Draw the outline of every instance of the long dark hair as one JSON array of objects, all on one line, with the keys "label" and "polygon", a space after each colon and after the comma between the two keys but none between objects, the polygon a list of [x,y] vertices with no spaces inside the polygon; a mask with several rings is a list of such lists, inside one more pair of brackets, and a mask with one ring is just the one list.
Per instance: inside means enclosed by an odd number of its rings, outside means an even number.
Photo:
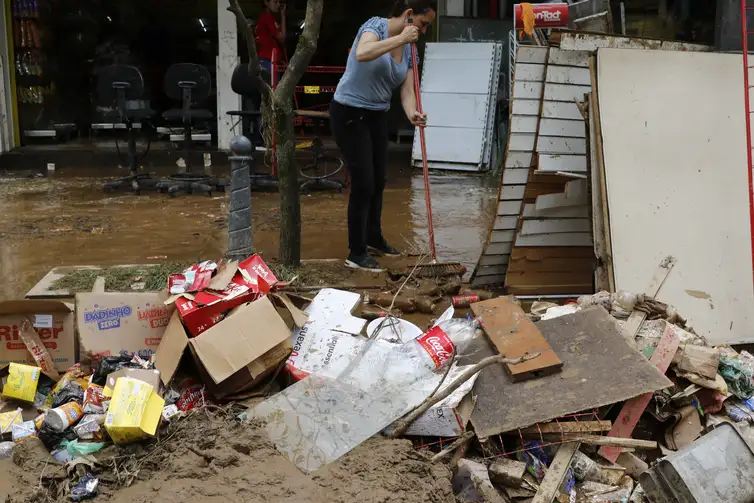
[{"label": "long dark hair", "polygon": [[431,10],[437,12],[437,0],[396,0],[389,13],[389,17],[400,17],[406,10],[411,9],[416,15],[424,14]]}]

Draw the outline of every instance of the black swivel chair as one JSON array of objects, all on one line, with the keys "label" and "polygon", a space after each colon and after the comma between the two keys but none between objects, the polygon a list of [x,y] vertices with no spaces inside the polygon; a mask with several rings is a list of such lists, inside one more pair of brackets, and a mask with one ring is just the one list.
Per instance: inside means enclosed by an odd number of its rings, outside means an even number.
[{"label": "black swivel chair", "polygon": [[159,182],[148,174],[140,172],[139,161],[136,150],[136,131],[133,124],[152,117],[157,113],[149,108],[133,108],[128,106],[128,102],[135,103],[142,98],[144,91],[144,83],[142,75],[136,67],[124,65],[110,65],[100,69],[98,73],[97,92],[102,105],[113,105],[112,109],[105,113],[105,117],[124,124],[128,134],[128,149],[127,154],[130,173],[128,177],[122,178],[104,185],[105,190],[113,191],[121,189],[130,189],[137,193],[143,188],[154,188]]},{"label": "black swivel chair", "polygon": [[[228,111],[227,115],[238,118],[242,125],[241,132],[247,134],[254,147],[264,145],[258,126],[261,115],[261,95],[251,79],[248,69],[248,63],[242,63],[235,68],[231,78],[231,89],[243,98],[244,108],[257,108],[253,110]],[[274,191],[278,189],[278,182],[271,173],[255,173],[252,167],[250,185],[253,190]],[[270,74],[266,69],[260,68],[261,78],[267,82],[270,82]]]},{"label": "black swivel chair", "polygon": [[183,145],[186,173],[176,173],[158,185],[158,189],[174,194],[181,191],[189,193],[204,193],[211,194],[213,187],[219,189],[227,184],[216,180],[203,173],[195,173],[192,167],[191,156],[194,128],[201,123],[210,121],[215,117],[210,110],[194,107],[208,98],[211,92],[211,77],[209,72],[205,67],[190,63],[178,63],[168,68],[164,81],[164,89],[167,96],[172,99],[181,101],[182,107],[168,110],[163,113],[163,118],[169,122],[181,122],[183,129]]}]

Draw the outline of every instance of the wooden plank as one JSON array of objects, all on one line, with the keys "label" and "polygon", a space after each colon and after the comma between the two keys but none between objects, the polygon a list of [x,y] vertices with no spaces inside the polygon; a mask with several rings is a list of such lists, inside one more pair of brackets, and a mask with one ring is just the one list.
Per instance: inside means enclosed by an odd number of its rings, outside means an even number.
[{"label": "wooden plank", "polygon": [[539,116],[541,100],[539,98],[535,99],[527,99],[517,98],[512,101],[511,114],[515,116]]},{"label": "wooden plank", "polygon": [[486,255],[501,255],[510,254],[513,247],[511,242],[502,242],[498,243],[490,242],[488,246]]},{"label": "wooden plank", "polygon": [[[543,99],[550,101],[573,102],[574,100],[583,101],[585,94],[591,92],[591,86],[585,85],[555,84],[553,83],[546,83],[545,85]],[[525,83],[534,86],[538,85],[541,86],[541,84]],[[533,88],[527,92],[533,92],[535,88]]]},{"label": "wooden plank", "polygon": [[497,216],[493,225],[493,230],[516,230],[518,223],[518,216]]},{"label": "wooden plank", "polygon": [[510,150],[527,152],[534,151],[535,142],[536,138],[536,134],[511,133],[509,136],[508,145],[508,149]]},{"label": "wooden plank", "polygon": [[509,150],[507,154],[504,167],[507,168],[527,168],[532,165],[533,153],[532,151],[513,151]]},{"label": "wooden plank", "polygon": [[520,259],[537,260],[542,260],[554,258],[587,258],[594,259],[590,247],[574,248],[576,247],[552,248],[518,247],[512,252],[512,259],[516,260]]},{"label": "wooden plank", "polygon": [[[657,297],[662,286],[675,265],[676,261],[673,257],[665,257],[656,270],[649,284],[644,292],[645,295],[653,298]],[[641,326],[647,317],[646,313],[639,311],[633,310],[623,327],[624,333],[626,337],[629,341],[633,341],[638,333]]]},{"label": "wooden plank", "polygon": [[564,270],[552,272],[533,270],[526,270],[522,271],[509,267],[507,273],[506,284],[513,285],[517,287],[540,285],[589,285],[591,288],[591,276],[590,272],[585,272]]},{"label": "wooden plank", "polygon": [[543,136],[566,137],[582,138],[586,136],[586,126],[583,120],[549,119],[541,119],[539,134]]},{"label": "wooden plank", "polygon": [[557,494],[574,456],[581,445],[577,442],[570,442],[560,446],[556,454],[541,483],[532,503],[552,503]]},{"label": "wooden plank", "polygon": [[547,60],[547,47],[519,46],[516,55],[516,63],[528,63],[545,64]]},{"label": "wooden plank", "polygon": [[509,263],[510,255],[506,254],[507,255],[486,255],[481,258],[479,264],[481,266],[505,265]]},{"label": "wooden plank", "polygon": [[515,234],[515,230],[493,230],[490,235],[490,243],[509,243],[513,241]]},{"label": "wooden plank", "polygon": [[[542,105],[541,117],[546,118],[553,118],[577,120],[583,120],[583,118],[576,103],[572,101],[568,102],[544,101]],[[538,100],[536,104],[540,104]]]},{"label": "wooden plank", "polygon": [[558,233],[589,233],[591,229],[591,222],[587,219],[540,219],[536,220],[527,220],[523,222],[520,235],[527,236]]},{"label": "wooden plank", "polygon": [[[477,400],[471,421],[480,439],[507,432],[517,434],[516,430],[559,417],[630,399],[639,395],[671,386],[671,382],[639,353],[627,344],[612,316],[599,306],[585,309],[569,316],[538,322],[536,326],[563,363],[563,371],[557,374],[544,376],[535,381],[513,382],[505,369],[498,365],[489,367],[480,373],[472,391]],[[474,364],[488,356],[492,351],[484,337],[470,343],[465,355],[458,358],[459,365]]]},{"label": "wooden plank", "polygon": [[485,286],[502,285],[505,280],[505,274],[495,276],[485,276],[477,278],[475,277],[472,281],[472,286],[477,287]]},{"label": "wooden plank", "polygon": [[587,283],[578,283],[566,284],[566,283],[554,285],[550,283],[544,284],[525,285],[505,284],[507,293],[518,296],[531,296],[556,295],[568,298],[578,297],[579,295],[593,294],[594,292],[591,280]]},{"label": "wooden plank", "polygon": [[568,198],[565,192],[558,194],[548,194],[537,197],[535,208],[538,211],[548,210],[556,208],[560,208],[584,206],[588,204],[586,198]]},{"label": "wooden plank", "polygon": [[551,174],[559,176],[569,180],[578,179],[582,179],[586,181],[587,175],[580,173],[569,172],[563,171],[551,172],[536,170],[532,173],[535,175],[547,174]]},{"label": "wooden plank", "polygon": [[504,264],[500,265],[486,266],[481,266],[477,268],[475,277],[479,278],[486,276],[497,276],[506,274],[507,266]]},{"label": "wooden plank", "polygon": [[567,433],[571,434],[580,433],[597,433],[611,431],[612,423],[606,420],[600,420],[596,421],[561,421],[541,424],[523,429],[519,432],[527,438],[531,438],[532,435],[547,434],[560,434]]},{"label": "wooden plank", "polygon": [[545,77],[545,71],[546,65],[540,64],[520,63],[516,63],[515,67],[514,80],[517,81],[529,81],[542,82]]},{"label": "wooden plank", "polygon": [[545,194],[555,194],[562,193],[564,186],[562,179],[560,182],[553,183],[529,182],[526,186],[524,197],[525,200],[534,200],[538,197]]},{"label": "wooden plank", "polygon": [[546,234],[528,236],[519,234],[515,241],[515,246],[580,246],[592,246],[592,240],[590,231],[585,233],[568,233]]},{"label": "wooden plank", "polygon": [[[544,87],[544,83],[528,82],[514,82],[512,98],[514,101],[523,99],[524,100],[541,100]],[[554,100],[557,101],[570,101],[568,100]]]},{"label": "wooden plank", "polygon": [[534,260],[523,258],[513,260],[509,260],[507,270],[512,273],[518,272],[530,274],[534,269],[537,273],[564,272],[564,271],[578,273],[578,277],[579,281],[586,278],[593,273],[596,261],[593,257],[585,258],[573,258],[557,257],[538,260]]},{"label": "wooden plank", "polygon": [[[630,438],[632,433],[642,414],[651,400],[653,393],[649,392],[626,402],[621,410],[608,435],[609,437]],[[672,361],[680,342],[671,325],[668,325],[649,362],[655,365],[658,370],[664,374]],[[617,459],[621,452],[621,448],[613,446],[604,446],[597,451],[602,457],[614,463]]]},{"label": "wooden plank", "polygon": [[556,65],[580,67],[587,68],[588,66],[588,61],[590,54],[588,51],[582,51],[566,50],[551,48],[548,58],[548,65]]},{"label": "wooden plank", "polygon": [[524,312],[516,302],[515,297],[502,297],[472,304],[471,308],[475,315],[481,319],[485,332],[500,353],[510,358],[517,358],[527,354],[541,353],[539,357],[520,364],[509,364],[505,366],[514,382],[533,378],[561,371],[563,364],[532,321],[527,318]]},{"label": "wooden plank", "polygon": [[503,186],[500,192],[500,201],[511,200],[519,200],[523,199],[526,188],[526,185],[511,185],[507,186]]},{"label": "wooden plank", "polygon": [[[586,154],[586,143],[584,138],[571,138],[555,137],[539,136],[537,140],[536,148],[537,152],[544,154]],[[529,143],[525,143],[522,137],[519,144],[528,147]],[[525,150],[525,148],[517,148],[517,150]],[[534,139],[532,134],[531,142]],[[518,136],[526,136],[524,135],[515,135]]]},{"label": "wooden plank", "polygon": [[[583,86],[590,86],[590,73],[586,64],[584,68],[576,68],[561,66],[548,66],[545,81],[549,83],[565,84]],[[588,63],[585,58],[585,63]]]},{"label": "wooden plank", "polygon": [[562,32],[560,42],[560,51],[583,51],[592,53],[601,48],[610,48],[677,51],[690,52],[711,52],[715,50],[713,46],[676,41],[672,41],[607,34],[570,32]]},{"label": "wooden plank", "polygon": [[526,184],[528,180],[529,174],[529,168],[508,168],[503,171],[503,185],[513,185]]},{"label": "wooden plank", "polygon": [[520,199],[518,200],[509,200],[499,201],[497,214],[501,216],[506,215],[519,215],[521,208],[522,200]]},{"label": "wooden plank", "polygon": [[510,127],[509,129],[510,133],[523,133],[536,134],[539,122],[539,118],[535,116],[517,116],[515,115],[511,117]]},{"label": "wooden plank", "polygon": [[524,218],[546,218],[550,217],[557,218],[589,218],[589,209],[587,205],[579,206],[554,208],[538,210],[536,209],[535,204],[525,204],[522,216]]},{"label": "wooden plank", "polygon": [[603,245],[600,249],[602,254],[597,256],[602,260],[606,272],[609,292],[615,292],[615,282],[612,249],[611,232],[609,222],[609,209],[608,205],[602,137],[596,66],[596,57],[590,57],[589,64],[593,90],[590,96],[590,110],[594,131],[594,140],[591,144],[591,149],[594,153],[594,162],[591,167],[593,174],[592,193],[599,191],[598,200],[599,206],[593,207],[593,214],[599,213],[595,227],[602,230],[599,240]]},{"label": "wooden plank", "polygon": [[616,447],[628,449],[659,449],[658,443],[654,441],[641,440],[637,439],[600,436],[588,436],[573,439],[585,444],[604,446]]}]

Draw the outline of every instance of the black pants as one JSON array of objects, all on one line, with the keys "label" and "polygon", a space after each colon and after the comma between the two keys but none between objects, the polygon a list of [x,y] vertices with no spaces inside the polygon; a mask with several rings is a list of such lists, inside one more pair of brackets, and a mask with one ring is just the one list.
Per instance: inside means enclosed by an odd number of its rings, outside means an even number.
[{"label": "black pants", "polygon": [[330,116],[331,128],[349,171],[351,183],[348,214],[349,247],[352,255],[365,255],[367,245],[380,245],[383,241],[381,222],[383,195],[385,184],[388,141],[388,124],[386,111],[374,111],[342,105],[332,100],[330,107]]}]

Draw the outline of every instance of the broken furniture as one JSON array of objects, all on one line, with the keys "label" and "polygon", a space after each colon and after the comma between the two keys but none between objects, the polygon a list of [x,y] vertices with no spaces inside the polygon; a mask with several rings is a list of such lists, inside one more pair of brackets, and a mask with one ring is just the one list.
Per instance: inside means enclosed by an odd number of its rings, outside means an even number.
[{"label": "broken furniture", "polygon": [[297,153],[304,153],[311,157],[300,167],[300,174],[303,180],[300,191],[313,190],[341,190],[345,187],[345,183],[330,179],[343,170],[344,162],[339,156],[326,153],[324,145],[320,136],[321,131],[325,129],[324,124],[330,119],[328,111],[294,110],[294,116],[311,119],[315,125],[315,135],[311,140],[297,144]]},{"label": "broken furniture", "polygon": [[109,118],[114,120],[113,127],[120,125],[126,129],[128,136],[128,148],[127,153],[129,172],[129,176],[104,184],[105,191],[113,191],[121,189],[132,190],[137,195],[142,188],[154,188],[159,182],[149,174],[141,172],[136,147],[136,136],[141,124],[140,120],[149,119],[155,115],[155,111],[143,105],[141,99],[144,93],[144,82],[141,73],[136,67],[124,65],[110,65],[99,70],[97,88],[99,98],[103,105],[113,105],[105,115]]},{"label": "broken furniture", "polygon": [[210,174],[194,172],[191,159],[192,145],[195,140],[209,142],[211,138],[210,133],[197,133],[195,130],[198,125],[212,120],[213,116],[212,111],[194,107],[207,99],[211,92],[211,77],[208,70],[203,66],[191,63],[177,63],[168,68],[164,81],[165,94],[172,99],[181,101],[181,107],[167,110],[162,114],[165,120],[171,122],[180,122],[182,126],[182,135],[171,135],[171,141],[182,140],[183,144],[183,157],[185,164],[185,171],[173,174],[166,180],[158,184],[158,188],[162,191],[173,195],[179,192],[211,194],[213,189],[221,190],[228,182],[213,179]]}]

